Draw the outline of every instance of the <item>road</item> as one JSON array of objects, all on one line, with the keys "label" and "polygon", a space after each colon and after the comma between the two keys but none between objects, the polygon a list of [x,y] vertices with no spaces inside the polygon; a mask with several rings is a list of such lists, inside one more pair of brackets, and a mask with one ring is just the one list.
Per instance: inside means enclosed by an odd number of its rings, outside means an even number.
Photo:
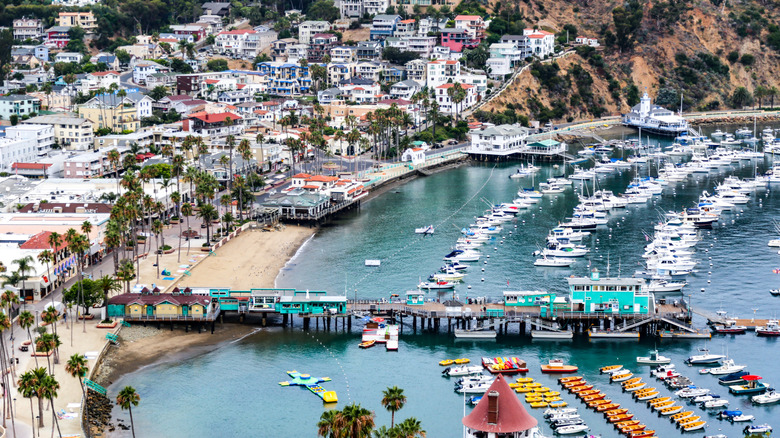
[{"label": "road", "polygon": [[139,92],[143,93],[147,93],[149,90],[146,88],[136,84],[132,82],[132,78],[133,74],[131,70],[130,72],[121,73],[119,77],[121,86],[127,88],[138,88]]}]

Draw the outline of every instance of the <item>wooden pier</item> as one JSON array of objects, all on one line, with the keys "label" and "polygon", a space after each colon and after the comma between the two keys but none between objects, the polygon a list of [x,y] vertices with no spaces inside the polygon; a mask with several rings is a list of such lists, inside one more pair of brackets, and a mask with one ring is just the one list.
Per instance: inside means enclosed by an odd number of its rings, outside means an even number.
[{"label": "wooden pier", "polygon": [[[649,313],[612,314],[605,312],[577,312],[564,309],[556,309],[552,315],[544,314],[542,307],[528,307],[520,308],[499,303],[465,304],[454,302],[427,302],[421,305],[409,305],[405,303],[366,300],[348,302],[348,308],[352,313],[391,318],[399,323],[402,331],[411,317],[411,329],[416,332],[419,324],[421,330],[440,331],[446,325],[448,334],[454,329],[472,329],[478,327],[495,329],[499,334],[507,334],[511,331],[520,334],[530,333],[531,329],[550,330],[566,329],[583,334],[593,327],[614,332],[638,331],[647,335],[655,334],[660,330],[674,329],[693,333],[697,331],[690,325],[692,315],[684,301],[673,303],[655,303]],[[517,323],[516,331],[511,328]]]}]

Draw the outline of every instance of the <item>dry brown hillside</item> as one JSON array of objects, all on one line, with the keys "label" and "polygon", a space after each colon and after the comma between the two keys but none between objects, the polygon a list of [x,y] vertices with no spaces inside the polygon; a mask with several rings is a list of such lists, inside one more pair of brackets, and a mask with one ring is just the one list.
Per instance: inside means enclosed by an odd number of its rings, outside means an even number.
[{"label": "dry brown hillside", "polygon": [[[750,103],[753,96],[765,103],[780,97],[777,91],[780,84],[780,3],[771,2],[720,0],[679,0],[640,2],[634,0],[627,2],[603,0],[549,1],[524,0],[510,5],[491,3],[492,10],[499,16],[520,13],[526,26],[536,26],[565,36],[564,25],[574,25],[577,35],[598,38],[601,45],[597,51],[580,48],[580,52],[555,62],[556,66],[535,66],[522,74],[513,85],[482,110],[495,113],[511,110],[541,120],[579,120],[625,112],[645,89],[663,105],[678,108],[682,91],[685,111],[731,107]],[[745,87],[749,93],[735,92],[740,87]]]}]

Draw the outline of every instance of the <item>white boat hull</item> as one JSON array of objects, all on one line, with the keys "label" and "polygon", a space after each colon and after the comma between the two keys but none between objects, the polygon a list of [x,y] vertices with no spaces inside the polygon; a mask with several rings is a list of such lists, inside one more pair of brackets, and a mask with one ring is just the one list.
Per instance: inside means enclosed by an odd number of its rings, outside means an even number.
[{"label": "white boat hull", "polygon": [[573,339],[573,331],[562,331],[540,330],[532,330],[531,335],[533,339]]},{"label": "white boat hull", "polygon": [[497,334],[494,330],[462,330],[456,329],[454,333],[456,338],[471,339],[492,339],[496,338]]}]

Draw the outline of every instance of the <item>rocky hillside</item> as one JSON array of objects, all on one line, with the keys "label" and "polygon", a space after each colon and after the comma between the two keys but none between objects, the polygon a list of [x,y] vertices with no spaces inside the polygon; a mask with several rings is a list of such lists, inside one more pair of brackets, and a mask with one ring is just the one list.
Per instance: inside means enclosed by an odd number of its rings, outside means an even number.
[{"label": "rocky hillside", "polygon": [[531,119],[560,121],[585,119],[626,112],[646,88],[659,104],[674,108],[679,108],[682,91],[685,111],[738,107],[760,102],[765,106],[776,99],[780,104],[780,74],[780,6],[774,2],[719,0],[679,0],[640,2],[633,0],[626,3],[603,0],[548,1],[525,0],[511,5],[493,4],[494,12],[500,16],[522,16],[526,26],[535,26],[557,33],[559,42],[565,43],[567,28],[570,41],[575,35],[598,38],[602,46],[596,50],[580,47],[576,53],[550,64],[537,64],[525,71],[503,94],[481,109],[493,114],[481,114],[481,118],[507,122],[495,114],[527,114]]}]

